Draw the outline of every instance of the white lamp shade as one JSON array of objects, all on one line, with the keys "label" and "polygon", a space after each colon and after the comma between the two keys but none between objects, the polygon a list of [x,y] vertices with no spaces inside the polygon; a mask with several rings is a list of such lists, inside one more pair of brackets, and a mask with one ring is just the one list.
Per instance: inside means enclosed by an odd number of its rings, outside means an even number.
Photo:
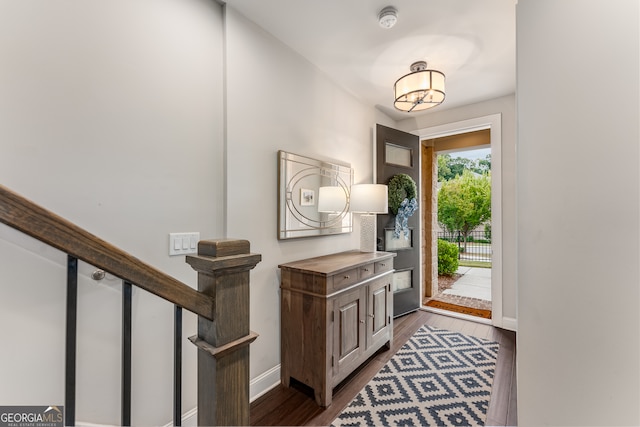
[{"label": "white lamp shade", "polygon": [[346,211],[347,201],[346,193],[345,189],[339,186],[328,186],[324,187],[320,187],[318,195],[318,212],[340,213]]},{"label": "white lamp shade", "polygon": [[388,191],[386,185],[378,184],[359,184],[351,186],[350,201],[350,209],[352,212],[367,213],[373,213],[388,214]]}]

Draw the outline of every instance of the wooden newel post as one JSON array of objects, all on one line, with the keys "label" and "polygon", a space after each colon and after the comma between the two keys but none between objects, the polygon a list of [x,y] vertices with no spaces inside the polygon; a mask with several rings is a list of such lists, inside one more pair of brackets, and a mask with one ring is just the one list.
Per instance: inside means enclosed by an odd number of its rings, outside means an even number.
[{"label": "wooden newel post", "polygon": [[257,335],[249,330],[249,272],[261,259],[261,254],[251,254],[249,241],[243,240],[221,239],[217,240],[200,241],[198,245],[198,255],[187,256],[186,260],[198,273],[198,290],[214,299],[212,321],[199,315],[198,322],[198,335],[189,338],[198,348],[198,426],[249,425],[249,344],[256,339]]}]

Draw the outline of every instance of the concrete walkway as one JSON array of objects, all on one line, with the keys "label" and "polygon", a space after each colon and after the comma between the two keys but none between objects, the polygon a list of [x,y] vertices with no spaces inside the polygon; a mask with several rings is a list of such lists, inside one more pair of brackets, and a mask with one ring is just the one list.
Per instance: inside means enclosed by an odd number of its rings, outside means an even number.
[{"label": "concrete walkway", "polygon": [[443,294],[464,297],[474,298],[487,301],[491,301],[491,268],[459,267],[456,273],[463,275],[448,289],[443,292]]}]

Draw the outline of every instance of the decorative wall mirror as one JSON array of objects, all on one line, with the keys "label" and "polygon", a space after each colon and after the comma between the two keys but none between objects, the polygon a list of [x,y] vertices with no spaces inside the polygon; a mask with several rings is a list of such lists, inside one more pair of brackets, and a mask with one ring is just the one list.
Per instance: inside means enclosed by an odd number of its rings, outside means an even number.
[{"label": "decorative wall mirror", "polygon": [[354,177],[353,170],[349,164],[323,161],[290,153],[280,150],[278,154],[278,240],[345,233],[352,232],[352,215],[349,211],[349,193]]}]

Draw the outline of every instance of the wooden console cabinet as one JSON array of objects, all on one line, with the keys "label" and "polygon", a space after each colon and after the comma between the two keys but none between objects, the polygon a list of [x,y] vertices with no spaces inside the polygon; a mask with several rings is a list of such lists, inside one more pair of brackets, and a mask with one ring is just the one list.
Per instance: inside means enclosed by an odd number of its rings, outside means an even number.
[{"label": "wooden console cabinet", "polygon": [[392,314],[393,304],[391,286],[394,253],[382,252],[365,253],[357,251],[350,251],[278,265],[281,271],[281,382],[288,387],[292,378],[314,389],[315,399],[320,406],[328,406],[332,403],[332,389],[385,344],[390,349],[393,337]]}]

